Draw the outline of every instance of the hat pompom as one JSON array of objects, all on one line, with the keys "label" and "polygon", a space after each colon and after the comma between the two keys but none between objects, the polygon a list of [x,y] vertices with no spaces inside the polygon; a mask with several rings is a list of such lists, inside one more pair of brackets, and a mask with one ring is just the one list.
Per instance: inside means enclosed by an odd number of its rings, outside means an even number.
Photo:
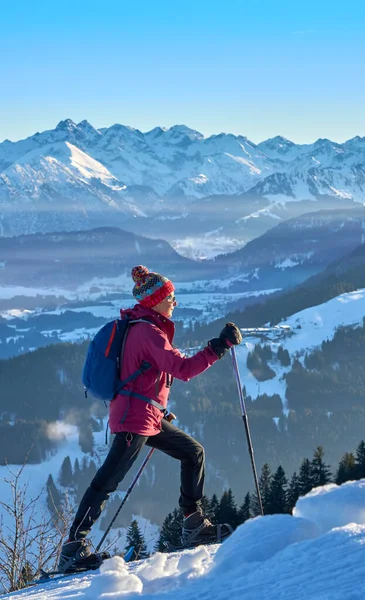
[{"label": "hat pompom", "polygon": [[146,277],[149,273],[149,271],[147,267],[140,265],[134,267],[131,271],[131,275],[135,283],[138,284],[144,281]]}]

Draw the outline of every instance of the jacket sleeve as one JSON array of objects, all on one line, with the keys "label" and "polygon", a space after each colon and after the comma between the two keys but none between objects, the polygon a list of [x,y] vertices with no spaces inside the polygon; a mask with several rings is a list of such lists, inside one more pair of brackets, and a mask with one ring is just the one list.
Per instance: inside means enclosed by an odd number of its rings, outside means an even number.
[{"label": "jacket sleeve", "polygon": [[149,362],[161,372],[165,372],[180,380],[187,381],[203,372],[220,359],[218,357],[211,348],[207,346],[203,350],[188,358],[184,357],[178,349],[172,347],[167,338],[157,327],[151,327],[149,336],[146,336],[144,346],[144,359]]}]

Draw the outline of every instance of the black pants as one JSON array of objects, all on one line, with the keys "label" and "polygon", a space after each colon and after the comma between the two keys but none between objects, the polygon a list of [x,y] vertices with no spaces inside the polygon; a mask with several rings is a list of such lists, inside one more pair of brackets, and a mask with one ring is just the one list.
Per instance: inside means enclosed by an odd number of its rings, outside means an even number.
[{"label": "black pants", "polygon": [[186,515],[195,511],[203,495],[205,471],[205,460],[203,447],[194,439],[167,421],[163,418],[161,432],[154,436],[148,437],[131,433],[120,433],[116,434],[111,448],[103,464],[97,472],[89,487],[85,492],[70,530],[70,539],[81,539],[87,536],[92,526],[100,515],[110,494],[115,491],[133,464],[144,445],[158,449],[181,462],[181,482],[179,504]]}]

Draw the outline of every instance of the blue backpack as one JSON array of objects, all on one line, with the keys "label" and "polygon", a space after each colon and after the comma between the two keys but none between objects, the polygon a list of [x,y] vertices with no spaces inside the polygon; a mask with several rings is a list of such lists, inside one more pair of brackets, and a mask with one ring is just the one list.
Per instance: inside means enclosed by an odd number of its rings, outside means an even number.
[{"label": "blue backpack", "polygon": [[154,406],[163,412],[165,410],[160,404],[153,400],[135,392],[122,389],[128,384],[152,366],[147,361],[143,361],[139,369],[122,381],[119,376],[120,370],[120,361],[123,355],[125,341],[130,325],[141,322],[152,323],[144,319],[132,320],[126,316],[125,318],[116,320],[108,323],[101,328],[90,343],[87,354],[83,370],[82,379],[86,398],[89,391],[95,398],[105,401],[110,401],[118,394],[135,397],[145,402]]}]

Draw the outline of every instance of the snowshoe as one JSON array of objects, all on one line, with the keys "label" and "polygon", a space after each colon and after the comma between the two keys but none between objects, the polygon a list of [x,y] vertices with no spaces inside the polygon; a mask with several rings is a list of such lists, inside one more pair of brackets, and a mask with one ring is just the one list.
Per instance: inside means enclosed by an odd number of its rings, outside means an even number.
[{"label": "snowshoe", "polygon": [[94,553],[91,550],[90,544],[84,539],[80,540],[69,540],[63,544],[59,561],[58,568],[59,573],[67,574],[72,573],[98,569],[104,560],[110,558],[110,554],[106,552]]},{"label": "snowshoe", "polygon": [[206,518],[201,510],[197,510],[197,511],[185,518],[183,522],[182,535],[182,547],[191,548],[198,545],[220,543],[225,539],[233,532],[233,528],[228,524],[221,524],[213,525],[208,518]]}]

